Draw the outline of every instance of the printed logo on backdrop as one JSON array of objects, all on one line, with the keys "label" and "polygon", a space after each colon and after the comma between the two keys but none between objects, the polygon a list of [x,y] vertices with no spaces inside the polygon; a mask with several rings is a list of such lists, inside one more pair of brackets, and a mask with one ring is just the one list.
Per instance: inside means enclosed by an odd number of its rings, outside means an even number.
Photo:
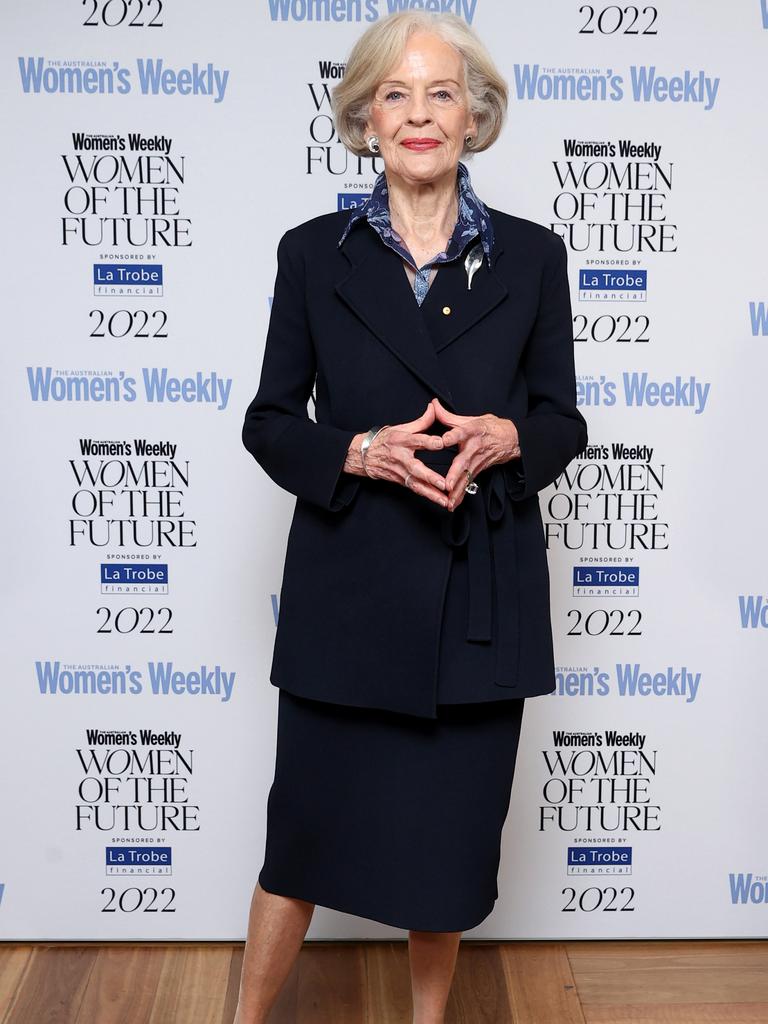
[{"label": "printed logo on backdrop", "polygon": [[[552,161],[556,190],[552,204],[553,219],[549,225],[580,257],[579,292],[597,292],[586,297],[601,297],[599,293],[620,291],[626,293],[624,301],[636,301],[648,291],[645,273],[640,273],[638,256],[677,251],[678,224],[668,221],[667,205],[673,189],[673,161],[661,159],[662,146],[653,142],[622,139],[615,141],[584,141],[567,138],[563,143],[563,156]],[[609,272],[615,277],[587,274],[596,267]],[[581,253],[593,258],[607,256],[594,263]]]},{"label": "printed logo on backdrop", "polygon": [[170,373],[168,367],[143,367],[139,379],[123,371],[101,371],[84,369],[56,370],[50,366],[27,366],[26,371],[30,398],[35,402],[111,403],[144,401],[149,404],[192,404],[212,406],[219,411],[227,409],[233,378],[220,376],[216,371],[197,371],[194,377],[179,377]]},{"label": "printed logo on backdrop", "polygon": [[[647,302],[652,279],[646,264],[655,257],[678,252],[678,224],[669,218],[668,206],[673,189],[674,162],[662,157],[662,145],[648,140],[582,140],[571,138],[563,140],[562,155],[553,159],[554,183],[550,228],[562,238],[570,252],[569,265],[577,270],[577,294],[579,302],[589,303],[588,311],[576,310],[573,319],[575,344],[624,346],[624,354],[631,359],[636,353],[635,346],[649,343],[653,335],[652,312],[638,306]],[[666,404],[667,383],[633,373],[623,375],[625,404]],[[581,377],[579,399],[586,404],[592,399],[593,377]],[[616,400],[616,382],[600,380],[599,387],[604,389],[603,405]],[[604,313],[594,311],[598,303],[610,303],[613,308]],[[635,307],[634,312],[615,311],[618,304]]]},{"label": "printed logo on backdrop", "polygon": [[542,516],[547,549],[560,549],[570,562],[570,589],[572,598],[591,599],[591,607],[574,606],[566,608],[563,634],[572,637],[616,636],[635,637],[643,635],[643,608],[618,606],[615,599],[640,599],[640,566],[649,556],[670,549],[670,525],[663,512],[666,464],[660,461],[656,448],[650,445],[615,441],[610,444],[591,444],[573,461],[547,491],[542,493]]},{"label": "printed logo on backdrop", "polygon": [[[599,732],[553,730],[551,747],[541,751],[543,775],[539,811],[538,832],[566,834],[570,840],[565,852],[565,872],[568,876],[589,878],[593,883],[598,876],[632,875],[633,849],[627,837],[661,832],[661,806],[653,801],[653,786],[657,782],[658,750],[649,748],[647,733],[610,730]],[[623,886],[618,901],[615,886],[595,884],[587,886],[575,883],[561,889],[561,912],[590,912],[608,909],[632,913],[636,908],[634,886]]]},{"label": "printed logo on backdrop", "polygon": [[[78,458],[68,460],[74,482],[68,526],[68,546],[88,553],[96,547],[100,552],[99,576],[102,596],[142,599],[169,595],[169,556],[197,547],[197,520],[189,518],[186,506],[190,481],[190,460],[177,457],[179,445],[171,441],[151,442],[143,438],[114,441],[80,438]],[[174,608],[167,605],[157,607],[129,603],[115,608],[104,604],[96,608],[97,634],[173,634]]]},{"label": "printed logo on backdrop", "polygon": [[[173,847],[167,844],[169,835],[181,846],[193,834],[201,834],[200,805],[192,801],[191,789],[194,772],[195,748],[181,748],[182,733],[172,731],[159,732],[143,728],[136,731],[106,731],[86,728],[86,747],[75,747],[79,776],[77,784],[74,824],[76,833],[109,833],[109,841],[104,850],[104,872],[111,877],[172,876]],[[100,893],[106,900],[101,909],[104,914],[135,911],[176,913],[176,889],[169,887],[159,890],[133,887],[123,889],[103,888]]]},{"label": "printed logo on backdrop", "polygon": [[754,874],[750,873],[729,873],[729,889],[731,905],[756,905],[765,906],[768,902],[768,874]]},{"label": "printed logo on backdrop", "polygon": [[612,68],[562,67],[526,63],[515,64],[511,86],[511,94],[520,101],[567,102],[591,104],[598,102],[620,103],[625,101],[648,104],[684,104],[710,111],[715,105],[720,83],[720,77],[708,75],[704,69],[661,69],[654,65],[632,65],[622,74],[615,73]]},{"label": "printed logo on backdrop", "polygon": [[[614,833],[661,831],[660,805],[651,803],[651,784],[657,780],[658,750],[647,748],[647,735],[639,732],[620,733],[615,730],[600,732],[578,732],[553,730],[551,748],[542,750],[545,777],[539,814],[538,830],[542,832],[554,829],[561,832]],[[616,843],[615,836],[609,842]]]},{"label": "printed logo on backdrop", "polygon": [[[331,90],[335,82],[344,77],[345,63],[320,58],[317,62],[318,78],[307,83],[311,104],[311,117],[309,125],[309,139],[306,149],[306,174],[327,173],[335,176],[346,175],[348,179],[344,183],[342,191],[337,192],[336,203],[337,212],[350,211],[364,203],[370,196],[375,178],[384,167],[379,157],[355,157],[343,146],[336,133],[331,104]],[[271,309],[271,296],[268,303]]]},{"label": "printed logo on backdrop", "polygon": [[135,566],[127,563],[117,564],[101,563],[100,570],[101,593],[107,595],[145,595],[168,594],[168,565],[159,563],[149,566]]},{"label": "printed logo on backdrop", "polygon": [[204,64],[194,62],[188,66],[172,66],[162,58],[137,57],[132,67],[124,66],[117,60],[85,60],[77,58],[52,58],[39,56],[18,56],[17,61],[21,88],[25,94],[86,95],[128,95],[135,91],[142,95],[202,98],[219,105],[225,98],[230,70],[216,67],[212,62]]},{"label": "printed logo on backdrop", "polygon": [[[103,248],[126,247],[131,251],[148,247],[178,248],[191,246],[191,219],[183,215],[182,201],[187,172],[187,155],[172,153],[172,137],[131,132],[121,135],[93,134],[77,131],[71,133],[72,151],[61,155],[65,174],[64,211],[61,220],[63,246],[76,243]],[[163,284],[150,276],[148,269],[123,266],[115,269],[113,277],[100,278],[109,270],[109,265],[95,264],[94,269],[94,285]],[[131,270],[144,276],[137,280],[121,278]]]},{"label": "printed logo on backdrop", "polygon": [[753,336],[768,336],[768,305],[762,302],[749,302],[751,330]]},{"label": "printed logo on backdrop", "polygon": [[[149,443],[146,439],[107,441],[80,438],[80,457],[69,459],[75,487],[71,501],[73,516],[68,522],[68,543],[72,548],[81,545],[104,548],[113,545],[121,549],[128,546],[146,551],[150,549],[180,549],[197,546],[196,519],[188,519],[184,503],[188,494],[190,475],[190,460],[177,458],[178,444],[170,442]],[[129,566],[113,566],[124,574]],[[163,581],[167,587],[168,577],[165,565]],[[117,557],[125,562],[125,553]]]},{"label": "printed logo on backdrop", "polygon": [[96,696],[138,696],[145,693],[158,697],[213,697],[224,704],[232,699],[236,676],[236,671],[227,671],[219,664],[209,666],[205,663],[193,670],[178,669],[173,661],[148,661],[145,670],[133,668],[132,664],[121,665],[102,663],[70,663],[57,660],[35,661],[35,673],[38,692],[45,696],[67,696],[89,694]]},{"label": "printed logo on backdrop", "polygon": [[609,268],[597,270],[579,270],[578,289],[578,297],[580,301],[645,302],[647,295],[647,270],[613,270]]},{"label": "printed logo on backdrop", "polygon": [[[336,132],[332,110],[331,91],[336,82],[342,78],[345,70],[345,63],[322,58],[316,61],[317,71],[307,83],[307,88],[310,102],[305,172],[309,175],[318,173],[336,176],[347,176],[349,180],[340,192],[338,209],[350,208],[342,205],[341,195],[353,196],[370,193],[376,176],[384,168],[380,158],[373,155],[364,157],[355,156],[343,145]],[[356,179],[367,178],[364,183]]]},{"label": "printed logo on backdrop", "polygon": [[551,696],[578,697],[608,697],[612,695],[629,698],[653,697],[680,698],[686,703],[693,703],[697,698],[703,674],[687,667],[670,665],[663,667],[656,665],[650,667],[640,662],[619,662],[609,669],[604,669],[599,666],[560,665],[556,667],[555,680],[556,687]]},{"label": "printed logo on backdrop", "polygon": [[372,22],[391,13],[413,9],[455,14],[472,24],[479,0],[268,0],[269,16],[273,22]]},{"label": "printed logo on backdrop", "polygon": [[[61,218],[62,245],[80,244],[99,248],[99,259],[92,264],[92,288],[95,298],[154,299],[164,297],[164,264],[155,251],[189,248],[192,244],[192,219],[184,214],[183,196],[188,166],[187,155],[173,153],[174,142],[170,136],[130,132],[123,134],[88,133],[79,131],[71,133],[72,152],[62,154],[66,183],[63,200],[64,213]],[[115,340],[168,339],[168,315],[164,309],[127,308],[107,310],[99,307],[89,309],[90,338]]]},{"label": "printed logo on backdrop", "polygon": [[604,565],[581,565],[573,567],[572,592],[573,597],[591,596],[609,597],[639,597],[639,566],[614,564]]},{"label": "printed logo on backdrop", "polygon": [[172,847],[154,847],[146,846],[109,846],[105,848],[106,875],[172,875]]},{"label": "printed logo on backdrop", "polygon": [[702,414],[707,406],[711,383],[700,379],[696,375],[665,377],[654,377],[647,371],[624,371],[618,379],[612,379],[604,375],[597,377],[588,374],[576,375],[577,405],[589,407],[623,405],[627,407],[668,408],[677,408],[696,416]]},{"label": "printed logo on backdrop", "polygon": [[163,264],[145,264],[139,267],[126,264],[105,264],[99,263],[93,265],[93,296],[132,297],[163,297]]},{"label": "printed logo on backdrop", "polygon": [[632,873],[632,846],[614,847],[598,845],[593,845],[582,847],[567,847],[567,875],[628,875]]},{"label": "printed logo on backdrop", "polygon": [[768,597],[761,594],[739,594],[738,598],[739,610],[739,621],[742,629],[768,629]]},{"label": "printed logo on backdrop", "polygon": [[660,462],[656,447],[644,444],[631,445],[617,441],[610,444],[589,444],[569,465],[551,486],[544,508],[546,547],[559,546],[566,551],[579,551],[589,558],[590,553],[604,549],[634,554],[646,551],[668,550],[669,545],[669,522],[660,518],[660,502],[665,485],[666,463]]},{"label": "printed logo on backdrop", "polygon": [[[61,221],[62,245],[80,244],[99,247],[99,259],[91,267],[93,295],[100,299],[155,299],[164,297],[164,264],[154,250],[170,250],[191,247],[192,219],[183,215],[183,189],[186,182],[187,155],[173,153],[172,137],[131,132],[120,135],[77,132],[71,133],[72,152],[61,154],[66,178]],[[131,308],[106,309],[99,306],[89,309],[90,339],[163,341],[169,337],[169,318],[165,309]],[[76,376],[78,371],[63,371],[54,375],[50,368],[27,369],[41,386],[33,385],[34,400],[102,400],[92,388],[62,378]],[[128,377],[122,397],[126,401],[135,400],[135,381]],[[103,386],[103,374],[86,370],[81,376],[91,375],[96,392]],[[148,400],[154,400],[153,376],[159,371],[145,371],[150,376],[145,381]],[[167,398],[173,400],[173,382]]]},{"label": "printed logo on backdrop", "polygon": [[351,193],[338,193],[337,198],[337,212],[354,210],[363,205],[370,197],[371,192]]},{"label": "printed logo on backdrop", "polygon": [[77,787],[77,801],[75,807],[75,831],[107,831],[123,835],[133,830],[144,835],[144,846],[153,834],[171,830],[181,833],[200,830],[199,805],[190,803],[189,789],[194,770],[194,748],[181,750],[181,733],[155,733],[149,730],[125,733],[86,729],[87,747],[74,749],[81,774]]}]

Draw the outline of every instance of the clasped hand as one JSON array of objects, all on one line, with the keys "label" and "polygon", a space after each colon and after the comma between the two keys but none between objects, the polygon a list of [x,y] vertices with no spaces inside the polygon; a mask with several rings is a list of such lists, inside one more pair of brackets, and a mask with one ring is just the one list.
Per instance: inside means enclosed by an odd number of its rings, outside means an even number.
[{"label": "clasped hand", "polygon": [[[415,420],[385,427],[376,436],[366,452],[365,468],[369,477],[401,483],[416,493],[452,510],[464,499],[468,471],[475,477],[485,468],[520,456],[517,428],[513,422],[490,413],[479,416],[464,416],[449,412],[435,396],[428,404],[423,414]],[[444,477],[430,468],[413,454],[418,449],[438,450],[458,444],[459,449]],[[433,435],[422,432],[437,420],[450,428],[442,435]]]}]

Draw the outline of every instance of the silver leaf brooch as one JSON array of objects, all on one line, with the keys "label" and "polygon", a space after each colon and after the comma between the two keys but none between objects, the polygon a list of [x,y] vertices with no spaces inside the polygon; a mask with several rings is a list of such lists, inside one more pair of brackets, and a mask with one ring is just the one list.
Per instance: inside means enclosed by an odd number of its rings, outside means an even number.
[{"label": "silver leaf brooch", "polygon": [[474,275],[481,266],[483,259],[483,249],[481,243],[476,243],[470,250],[465,259],[464,264],[465,270],[467,274],[468,284],[467,283],[468,290],[471,290],[472,282]]}]

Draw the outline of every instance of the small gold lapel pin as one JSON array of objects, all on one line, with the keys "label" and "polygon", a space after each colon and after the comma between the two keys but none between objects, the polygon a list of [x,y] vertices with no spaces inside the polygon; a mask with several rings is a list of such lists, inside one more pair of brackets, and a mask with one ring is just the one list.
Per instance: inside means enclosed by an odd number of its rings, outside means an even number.
[{"label": "small gold lapel pin", "polygon": [[483,253],[482,244],[478,243],[470,250],[464,261],[464,265],[468,280],[468,290],[471,290],[472,282],[474,275],[481,266],[483,258]]}]

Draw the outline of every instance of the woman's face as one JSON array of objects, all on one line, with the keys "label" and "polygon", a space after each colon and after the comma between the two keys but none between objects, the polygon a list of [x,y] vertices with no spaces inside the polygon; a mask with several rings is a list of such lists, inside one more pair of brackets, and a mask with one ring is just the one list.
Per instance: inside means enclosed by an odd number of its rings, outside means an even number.
[{"label": "woman's face", "polygon": [[464,78],[463,59],[455,48],[431,33],[415,32],[409,38],[400,63],[391,70],[375,91],[366,128],[366,137],[372,134],[378,135],[380,150],[388,177],[393,174],[412,184],[431,182],[454,174],[463,150],[465,135],[476,133],[475,121],[470,113]]}]

